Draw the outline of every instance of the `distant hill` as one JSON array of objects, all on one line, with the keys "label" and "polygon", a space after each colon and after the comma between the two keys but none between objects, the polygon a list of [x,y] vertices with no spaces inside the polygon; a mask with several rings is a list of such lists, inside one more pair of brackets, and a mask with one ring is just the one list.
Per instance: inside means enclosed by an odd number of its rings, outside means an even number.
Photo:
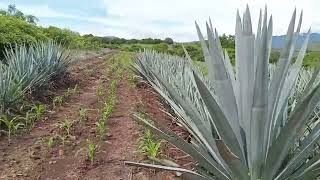
[{"label": "distant hill", "polygon": [[[320,33],[313,33],[310,35],[309,44],[309,49],[312,50],[316,51],[320,51]],[[285,42],[285,35],[280,35],[282,36],[273,36],[272,43],[272,48],[277,49],[279,49],[283,47]],[[298,49],[302,45],[305,38],[305,34],[303,34],[299,36],[297,41],[297,45]]]},{"label": "distant hill", "polygon": [[105,36],[100,38],[112,40],[115,39],[121,39],[115,36]]}]

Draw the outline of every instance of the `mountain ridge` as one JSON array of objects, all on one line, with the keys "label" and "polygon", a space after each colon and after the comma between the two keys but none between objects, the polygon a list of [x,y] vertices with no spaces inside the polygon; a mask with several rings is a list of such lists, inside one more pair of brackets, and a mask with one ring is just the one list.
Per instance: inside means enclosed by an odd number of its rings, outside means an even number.
[{"label": "mountain ridge", "polygon": [[[285,43],[285,39],[286,35],[281,35],[277,36],[273,36],[272,41],[272,48],[277,49],[279,49],[283,47]],[[318,50],[320,50],[320,33],[312,33],[310,34],[309,43],[309,48],[312,48],[319,47]],[[300,34],[297,39],[297,46],[295,47],[299,48],[301,47],[304,41],[306,34],[307,33],[302,33],[304,34]]]}]

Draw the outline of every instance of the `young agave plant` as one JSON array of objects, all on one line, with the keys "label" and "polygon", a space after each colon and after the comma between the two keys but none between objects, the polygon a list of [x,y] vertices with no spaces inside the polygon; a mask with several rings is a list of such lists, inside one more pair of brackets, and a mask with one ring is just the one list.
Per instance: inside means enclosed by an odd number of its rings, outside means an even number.
[{"label": "young agave plant", "polygon": [[16,45],[10,48],[4,49],[5,58],[0,63],[0,109],[2,113],[8,110],[16,109],[23,100],[26,93],[32,91],[36,91],[41,87],[48,86],[50,81],[55,80],[60,77],[63,77],[72,61],[70,54],[71,53],[58,43],[50,41],[48,42],[40,42],[29,46],[25,45]]},{"label": "young agave plant", "polygon": [[[211,22],[207,26],[207,33],[208,41],[206,42],[197,24],[196,26],[209,72],[207,80],[191,66],[183,66],[182,71],[175,74],[182,73],[183,84],[169,79],[174,79],[173,69],[168,69],[166,74],[167,78],[163,75],[164,69],[160,70],[153,69],[156,65],[137,58],[135,70],[140,73],[171,106],[179,118],[179,123],[187,129],[192,136],[192,142],[188,143],[172,132],[156,122],[152,123],[136,115],[147,127],[191,156],[198,162],[195,172],[180,168],[129,162],[126,163],[161,169],[183,172],[192,179],[210,179],[227,180],[231,179],[246,180],[258,180],[316,179],[320,173],[320,163],[317,143],[320,136],[320,125],[315,117],[314,111],[320,100],[320,86],[316,79],[319,73],[320,69],[316,69],[300,95],[292,95],[301,69],[302,63],[307,47],[310,31],[308,33],[295,61],[292,60],[296,47],[296,41],[300,32],[302,20],[302,12],[295,31],[296,17],[296,11],[294,11],[287,31],[286,40],[279,59],[273,71],[269,73],[269,58],[271,49],[272,31],[273,27],[272,16],[268,21],[267,10],[260,14],[257,33],[253,33],[249,8],[247,8],[242,19],[237,12],[235,37],[236,47],[236,59],[235,74],[227,53],[222,49],[218,34],[212,27]],[[306,124],[311,124],[311,128],[307,129]]]}]

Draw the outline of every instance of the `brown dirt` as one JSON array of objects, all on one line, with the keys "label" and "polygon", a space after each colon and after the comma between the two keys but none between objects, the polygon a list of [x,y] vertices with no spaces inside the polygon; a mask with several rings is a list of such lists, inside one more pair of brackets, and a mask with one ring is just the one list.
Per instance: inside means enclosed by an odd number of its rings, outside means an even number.
[{"label": "brown dirt", "polygon": [[[107,89],[109,78],[103,76],[105,67],[103,58],[92,58],[77,64],[72,69],[71,76],[79,81],[81,85],[80,92],[76,95],[71,96],[64,105],[46,114],[43,122],[38,122],[30,132],[14,138],[10,145],[4,137],[0,140],[0,179],[130,179],[131,173],[131,168],[124,166],[123,160],[128,159],[135,159],[136,142],[138,138],[139,131],[137,126],[130,116],[135,98],[127,84],[125,79],[120,82],[118,89],[119,100],[114,114],[108,121],[108,127],[109,129],[107,137],[101,141],[96,136],[96,123],[100,117],[99,109],[103,107],[103,101],[97,99],[96,92],[100,79],[102,79],[104,85]],[[67,139],[64,145],[60,143],[50,150],[44,141],[50,137],[57,137],[65,132],[58,126],[59,122],[63,121],[66,117],[73,122],[71,137]],[[99,150],[96,157],[96,163],[92,165],[87,161],[87,139],[99,144]],[[81,106],[90,109],[88,120],[80,122],[78,113]],[[95,74],[91,77],[85,74],[86,69],[95,69]],[[62,91],[55,94],[62,93]]]},{"label": "brown dirt", "polygon": [[[167,127],[174,132],[180,136],[183,140],[190,141],[190,135],[183,127],[179,126],[177,122],[174,117],[170,113],[165,113],[170,111],[169,107],[165,104],[159,95],[153,90],[151,86],[143,82],[138,89],[138,93],[143,106],[139,108],[147,113],[150,118]],[[195,161],[191,157],[167,142],[162,145],[162,152],[163,158],[170,160],[179,164],[182,168],[191,169],[196,165]]]},{"label": "brown dirt", "polygon": [[[161,111],[165,108],[160,102],[159,96],[153,92],[149,86],[143,85],[138,88],[133,88],[128,82],[128,74],[125,74],[123,79],[119,84],[117,92],[119,98],[115,111],[112,115],[107,124],[108,130],[107,136],[102,139],[97,137],[96,127],[95,123],[99,120],[104,101],[97,98],[96,91],[101,80],[106,89],[108,88],[108,83],[111,77],[105,76],[106,58],[115,52],[101,54],[104,58],[98,57],[94,57],[78,63],[73,66],[70,75],[70,79],[80,84],[80,91],[76,95],[72,95],[63,105],[47,113],[43,119],[43,121],[37,122],[34,128],[28,132],[21,133],[12,139],[11,143],[8,143],[6,137],[0,137],[0,179],[75,179],[89,179],[124,180],[137,179],[135,180],[171,179],[175,176],[171,173],[167,173],[125,166],[123,162],[125,160],[140,161],[146,158],[137,152],[137,144],[143,130],[131,117],[131,113],[141,108],[152,117],[167,125],[173,130],[178,133],[184,138],[188,139],[188,134],[172,120],[172,117]],[[163,148],[162,157],[169,159],[174,160],[186,168],[191,168],[193,164],[191,158],[167,143],[163,143]],[[64,145],[57,139],[65,132],[58,126],[66,117],[73,122],[71,136],[65,141]],[[99,144],[99,149],[96,156],[96,160],[93,165],[88,161],[87,152],[87,139]],[[90,109],[88,119],[80,122],[78,113],[81,107]],[[55,137],[57,143],[52,149],[48,148],[45,141],[50,137]],[[66,86],[54,91],[54,95],[62,95]],[[95,73],[91,76],[87,74],[87,70],[94,70]]]}]

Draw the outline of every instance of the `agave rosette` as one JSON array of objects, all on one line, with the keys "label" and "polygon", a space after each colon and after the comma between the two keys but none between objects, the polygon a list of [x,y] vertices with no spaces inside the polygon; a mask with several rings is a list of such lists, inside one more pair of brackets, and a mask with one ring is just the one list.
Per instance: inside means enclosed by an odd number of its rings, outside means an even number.
[{"label": "agave rosette", "polygon": [[196,23],[197,30],[208,69],[208,77],[203,77],[199,71],[191,62],[186,53],[186,61],[167,55],[158,55],[154,52],[146,51],[136,58],[135,70],[163,97],[176,113],[179,122],[192,136],[191,144],[185,141],[171,131],[156,122],[153,124],[146,120],[138,117],[145,125],[160,136],[168,141],[194,158],[198,163],[195,171],[186,170],[181,168],[128,162],[130,164],[183,172],[194,179],[225,179],[254,180],[261,179],[265,180],[306,179],[316,179],[320,172],[320,164],[317,141],[319,141],[320,129],[317,106],[320,100],[319,68],[312,71],[302,69],[302,63],[307,48],[310,31],[306,34],[304,42],[295,60],[293,60],[297,38],[300,32],[302,20],[302,12],[297,24],[295,10],[288,28],[285,45],[281,51],[280,57],[276,65],[269,65],[273,25],[272,17],[268,18],[267,10],[260,12],[257,33],[253,34],[251,19],[248,7],[241,20],[239,13],[237,13],[235,38],[236,46],[236,64],[234,69],[227,54],[222,48],[217,31],[213,29],[210,21],[207,25],[207,42]]},{"label": "agave rosette", "polygon": [[54,42],[44,42],[28,46],[24,45],[16,46],[5,50],[5,59],[0,64],[0,100],[1,112],[7,111],[11,108],[15,108],[23,99],[27,91],[33,91],[49,84],[49,82],[58,76],[63,76],[71,62],[71,57],[68,51],[59,44]]}]

